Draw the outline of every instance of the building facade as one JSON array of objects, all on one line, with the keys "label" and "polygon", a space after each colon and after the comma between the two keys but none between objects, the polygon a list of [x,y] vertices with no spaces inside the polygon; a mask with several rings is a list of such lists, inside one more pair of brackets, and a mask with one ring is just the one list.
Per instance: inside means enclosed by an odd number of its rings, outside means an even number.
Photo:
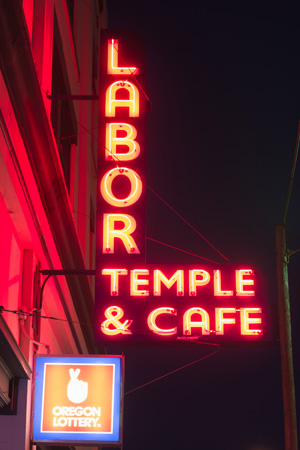
[{"label": "building facade", "polygon": [[[95,268],[95,229],[97,156],[98,146],[98,107],[100,30],[106,27],[106,3],[100,0],[12,0],[1,3],[0,16],[0,224],[1,272],[0,307],[0,449],[30,449],[32,398],[34,383],[34,354],[93,354],[101,352],[94,345],[93,315],[94,305],[94,278],[85,274],[48,276],[44,271],[65,270],[80,272]],[[33,317],[36,313],[44,318]]]}]

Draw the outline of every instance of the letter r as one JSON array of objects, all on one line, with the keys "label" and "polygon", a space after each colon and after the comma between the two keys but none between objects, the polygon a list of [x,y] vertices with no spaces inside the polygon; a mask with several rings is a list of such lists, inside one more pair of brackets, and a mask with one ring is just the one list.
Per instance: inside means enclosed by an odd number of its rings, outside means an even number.
[{"label": "letter r", "polygon": [[[114,249],[115,239],[117,238],[121,240],[128,254],[129,253],[136,254],[140,252],[136,243],[134,239],[131,235],[135,231],[136,227],[136,221],[132,216],[123,214],[103,214],[103,253],[114,253]],[[116,225],[117,222],[121,222],[123,224],[123,228],[117,228]]]}]

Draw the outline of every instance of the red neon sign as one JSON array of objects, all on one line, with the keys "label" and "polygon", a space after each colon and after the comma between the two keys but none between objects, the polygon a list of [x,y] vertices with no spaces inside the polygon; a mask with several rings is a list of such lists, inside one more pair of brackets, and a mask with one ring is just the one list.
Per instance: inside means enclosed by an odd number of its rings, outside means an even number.
[{"label": "red neon sign", "polygon": [[[198,339],[216,342],[249,340],[260,341],[269,339],[269,326],[266,311],[267,306],[262,277],[251,268],[243,268],[225,265],[217,269],[213,266],[196,266],[184,265],[179,268],[174,264],[158,268],[154,265],[149,265],[126,267],[105,267],[99,277],[102,281],[101,310],[97,311],[98,336],[105,334],[104,340],[130,342],[138,342],[173,341],[185,339]],[[220,285],[216,285],[216,274],[227,289],[220,289]],[[230,295],[222,294],[230,291]]]},{"label": "red neon sign", "polygon": [[[102,40],[104,58],[101,65],[103,86],[100,107],[102,149],[99,155],[98,191],[97,266],[95,319],[98,324],[95,333],[96,341],[123,342],[163,342],[180,340],[231,341],[243,340],[258,341],[269,339],[269,328],[265,294],[260,275],[250,266],[243,267],[215,265],[170,265],[161,267],[145,264],[144,234],[145,190],[143,186],[145,167],[144,117],[145,109],[145,99],[140,87],[144,84],[144,68],[138,40],[117,33],[112,40]],[[126,61],[127,66],[119,61]]]}]

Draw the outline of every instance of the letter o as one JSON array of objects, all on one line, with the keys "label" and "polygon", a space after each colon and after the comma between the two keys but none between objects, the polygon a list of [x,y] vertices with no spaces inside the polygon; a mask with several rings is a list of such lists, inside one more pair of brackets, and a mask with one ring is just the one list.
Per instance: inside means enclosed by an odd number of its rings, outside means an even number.
[{"label": "letter o", "polygon": [[65,417],[60,417],[58,420],[58,425],[63,427],[67,425],[67,418]]},{"label": "letter o", "polygon": [[93,413],[92,408],[88,406],[84,408],[84,415],[88,417],[92,415]]},{"label": "letter o", "polygon": [[61,414],[61,407],[59,406],[55,406],[52,411],[52,413],[56,416],[62,415]]},{"label": "letter o", "polygon": [[[129,206],[133,204],[138,200],[141,195],[142,191],[142,184],[141,180],[139,176],[134,170],[124,167],[116,167],[106,173],[103,177],[101,181],[100,190],[102,195],[106,202],[113,206],[120,207],[125,207]],[[118,198],[113,194],[112,189],[112,184],[115,178],[120,175],[125,176],[129,179],[131,188],[129,195],[125,198]]]}]

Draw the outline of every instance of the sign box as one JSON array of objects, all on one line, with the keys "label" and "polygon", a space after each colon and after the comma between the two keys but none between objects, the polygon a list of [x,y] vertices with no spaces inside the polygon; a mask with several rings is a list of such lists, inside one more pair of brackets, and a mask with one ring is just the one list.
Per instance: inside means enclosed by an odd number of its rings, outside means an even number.
[{"label": "sign box", "polygon": [[270,316],[267,297],[262,275],[254,268],[247,265],[206,265],[197,263],[193,265],[172,264],[164,265],[148,265],[145,256],[145,152],[145,114],[147,107],[145,88],[145,54],[141,39],[133,33],[114,31],[109,39],[103,34],[101,40],[99,107],[99,144],[97,186],[98,191],[97,204],[96,260],[95,337],[96,345],[110,344],[163,343],[191,341],[216,342],[261,342],[270,340]]},{"label": "sign box", "polygon": [[120,446],[122,442],[123,392],[124,357],[120,356],[51,356],[37,356],[36,361],[36,372],[33,429],[33,443],[41,443],[83,445],[91,445]]},{"label": "sign box", "polygon": [[134,267],[110,265],[99,273],[97,281],[101,289],[101,302],[96,303],[95,314],[95,335],[99,343],[120,344],[135,344],[139,342],[155,344],[197,341],[219,343],[247,342],[249,343],[271,341],[270,312],[263,274],[248,266],[224,265],[204,265],[170,264],[166,266],[147,264]]}]

